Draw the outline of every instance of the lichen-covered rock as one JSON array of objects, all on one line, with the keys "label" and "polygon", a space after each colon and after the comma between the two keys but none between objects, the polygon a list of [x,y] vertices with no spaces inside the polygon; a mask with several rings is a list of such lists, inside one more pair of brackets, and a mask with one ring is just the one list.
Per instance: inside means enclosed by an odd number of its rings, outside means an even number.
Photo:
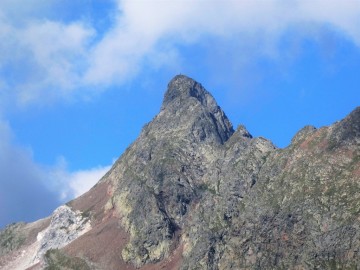
[{"label": "lichen-covered rock", "polygon": [[76,239],[91,229],[90,218],[85,214],[79,211],[73,211],[70,207],[63,205],[56,209],[50,218],[37,221],[29,224],[21,223],[12,224],[0,232],[1,247],[0,250],[0,268],[5,270],[20,269],[27,269],[37,264],[40,270],[44,265],[44,255],[48,250],[62,248]]},{"label": "lichen-covered rock", "polygon": [[182,269],[230,269],[299,268],[326,267],[330,265],[351,266],[359,259],[357,251],[359,247],[357,224],[360,204],[359,189],[359,113],[357,108],[346,120],[318,130],[309,125],[296,134],[290,146],[284,149],[278,149],[269,141],[263,138],[253,138],[244,126],[239,126],[235,132],[226,116],[209,93],[198,83],[184,76],[176,76],[169,84],[160,113],[143,130],[139,138],[127,150],[104,181],[111,181],[116,187],[112,200],[131,239],[122,253],[124,259],[139,267],[147,263],[163,260],[180,241],[184,244]]},{"label": "lichen-covered rock", "polygon": [[[92,269],[208,269],[216,270],[237,269],[360,269],[360,106],[344,119],[328,127],[316,128],[308,126],[297,132],[289,146],[279,150],[268,140],[261,137],[255,138],[241,125],[234,131],[230,122],[215,100],[198,82],[180,74],[169,83],[160,112],[153,120],[144,127],[138,139],[130,146],[98,184],[87,193],[69,204],[72,208],[64,206],[54,212],[49,227],[39,235],[40,257],[47,251],[49,265],[76,265],[85,269],[91,265]],[[11,253],[19,248],[24,230],[20,224],[0,233],[0,267],[2,254]],[[90,217],[78,211],[91,212]]]},{"label": "lichen-covered rock", "polygon": [[203,194],[201,188],[207,185],[207,181],[204,177],[208,169],[208,165],[217,159],[217,148],[221,147],[233,133],[233,129],[225,114],[219,107],[212,96],[198,83],[184,76],[177,76],[169,84],[160,113],[148,124],[144,128],[139,138],[126,151],[103,181],[111,181],[116,190],[112,198],[112,202],[122,218],[122,224],[128,231],[130,235],[130,241],[122,253],[123,258],[139,267],[146,263],[160,261],[169,255],[176,245],[181,231],[187,221],[189,209],[195,201],[200,199]]},{"label": "lichen-covered rock", "polygon": [[37,239],[40,243],[40,247],[34,260],[35,261],[39,261],[49,249],[58,249],[63,247],[70,243],[77,238],[83,234],[90,230],[91,226],[89,217],[78,211],[73,211],[69,206],[63,205],[56,209],[53,213],[51,217],[50,225],[43,231],[38,234]]},{"label": "lichen-covered rock", "polygon": [[80,258],[76,257],[71,257],[62,252],[61,250],[57,249],[50,249],[45,253],[45,257],[46,265],[45,270],[57,270],[64,269],[89,270],[93,269],[87,264],[87,262]]},{"label": "lichen-covered rock", "polygon": [[25,225],[24,223],[13,223],[15,224],[8,225],[4,230],[0,231],[0,256],[6,255],[8,253],[20,247],[24,242],[26,238],[22,230]]}]

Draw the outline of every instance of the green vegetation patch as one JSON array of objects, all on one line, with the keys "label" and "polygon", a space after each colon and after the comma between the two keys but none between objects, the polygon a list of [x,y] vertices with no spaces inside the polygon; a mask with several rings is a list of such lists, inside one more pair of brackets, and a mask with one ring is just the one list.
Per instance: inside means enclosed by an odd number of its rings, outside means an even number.
[{"label": "green vegetation patch", "polygon": [[46,252],[45,256],[45,260],[47,264],[46,270],[68,270],[72,269],[81,270],[91,270],[90,266],[86,263],[86,261],[78,257],[71,257],[67,255],[62,251],[58,249],[51,249]]},{"label": "green vegetation patch", "polygon": [[213,194],[214,195],[216,195],[216,190],[210,187],[211,186],[205,183],[203,183],[198,186],[198,190],[200,190],[202,192],[209,192]]},{"label": "green vegetation patch", "polygon": [[0,256],[4,255],[10,252],[19,248],[25,241],[25,236],[21,233],[21,229],[24,225],[24,223],[15,223],[8,226],[2,231],[0,231]]}]

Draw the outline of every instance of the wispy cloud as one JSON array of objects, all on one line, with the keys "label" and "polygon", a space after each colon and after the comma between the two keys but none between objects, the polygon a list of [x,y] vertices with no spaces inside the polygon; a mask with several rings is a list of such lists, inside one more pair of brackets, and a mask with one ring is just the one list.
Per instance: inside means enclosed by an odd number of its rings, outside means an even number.
[{"label": "wispy cloud", "polygon": [[68,168],[67,163],[64,157],[59,157],[56,165],[49,171],[49,175],[53,180],[51,184],[53,188],[54,186],[59,192],[60,198],[63,200],[70,200],[81,195],[87,191],[99,181],[110,169],[112,165],[104,166],[97,166],[93,168],[83,170],[71,171]]},{"label": "wispy cloud", "polygon": [[[15,5],[12,1],[4,1],[1,5],[3,11],[0,17],[0,77],[2,92],[11,90],[11,94],[1,95],[1,99],[11,97],[19,104],[34,103],[85,95],[113,84],[120,84],[134,77],[143,68],[145,60],[154,68],[171,64],[182,56],[176,48],[180,45],[194,45],[201,44],[205,37],[215,37],[219,40],[224,40],[229,43],[237,42],[243,45],[247,43],[261,44],[254,46],[258,53],[269,54],[276,53],[278,42],[286,32],[294,30],[307,37],[314,35],[324,26],[332,29],[360,46],[360,2],[356,0],[336,0],[328,1],[324,0],[284,1],[275,0],[259,1],[242,0],[210,1],[197,0],[193,1],[161,1],[119,0],[111,26],[102,33],[97,32],[85,16],[80,15],[77,21],[57,21],[47,18],[43,19],[35,12],[31,12],[31,5],[25,5],[22,17],[12,17],[11,7]],[[41,1],[34,1],[38,9]],[[223,50],[232,49],[231,45]],[[51,3],[45,7],[51,9]]]},{"label": "wispy cloud", "polygon": [[359,1],[318,0],[312,1],[281,1],[277,0],[257,1],[246,0],[242,1],[163,1],[143,1],[123,0],[118,2],[120,12],[113,27],[94,47],[93,54],[89,55],[91,63],[85,77],[87,82],[100,83],[111,83],[123,80],[134,74],[139,69],[144,58],[156,58],[156,53],[160,44],[168,44],[169,53],[175,51],[178,45],[195,45],[203,42],[204,37],[215,37],[220,40],[224,40],[230,45],[223,48],[225,50],[233,48],[232,43],[247,44],[255,45],[254,52],[262,54],[273,54],[282,36],[289,31],[295,31],[307,38],[317,34],[317,31],[325,25],[342,34],[360,46],[359,18],[360,12]]},{"label": "wispy cloud", "polygon": [[12,98],[20,105],[41,101],[42,102],[48,102],[55,98],[67,98],[74,94],[75,89],[82,85],[81,79],[83,71],[86,65],[87,52],[85,47],[93,34],[92,30],[79,23],[71,23],[66,25],[61,23],[49,21],[36,21],[30,22],[24,26],[16,27],[10,24],[4,19],[0,19],[0,37],[3,41],[0,46],[0,59],[1,63],[0,68],[1,80],[6,88],[1,91],[10,91],[6,98]]},{"label": "wispy cloud", "polygon": [[13,133],[7,122],[1,119],[0,124],[0,206],[0,228],[12,222],[23,221],[30,221],[44,217],[48,215],[59,205],[84,193],[92,187],[110,168],[110,166],[98,166],[87,170],[69,171],[67,167],[64,159],[60,159],[58,163],[51,167],[46,167],[34,161],[31,150],[16,144]]},{"label": "wispy cloud", "polygon": [[60,202],[59,198],[56,193],[46,188],[46,174],[42,168],[33,162],[31,151],[25,148],[18,146],[13,142],[12,133],[7,123],[0,120],[0,204],[0,228],[10,222],[40,218],[49,214]]}]

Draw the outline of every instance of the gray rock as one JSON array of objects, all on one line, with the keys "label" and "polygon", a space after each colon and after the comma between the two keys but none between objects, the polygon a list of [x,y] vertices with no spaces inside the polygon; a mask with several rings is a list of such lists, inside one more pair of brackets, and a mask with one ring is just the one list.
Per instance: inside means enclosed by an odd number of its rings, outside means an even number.
[{"label": "gray rock", "polygon": [[[298,132],[289,146],[279,150],[268,140],[261,137],[253,138],[243,125],[234,131],[230,121],[211,95],[198,82],[179,74],[169,83],[160,112],[151,122],[145,125],[139,137],[116,162],[112,168],[91,191],[78,199],[82,209],[91,209],[94,223],[100,226],[115,217],[128,234],[129,238],[121,253],[107,254],[108,257],[121,258],[130,266],[141,267],[162,262],[171,262],[176,252],[181,251],[181,269],[360,269],[360,191],[360,107],[356,108],[348,117],[330,126],[317,129],[309,125]],[[43,239],[44,248],[60,248],[78,237],[84,230],[79,214],[69,208],[62,208],[55,213]],[[101,194],[101,186],[107,187],[104,207],[98,207],[88,202],[93,194]],[[83,249],[77,253],[86,254],[87,247],[80,245]],[[117,269],[103,264],[101,269]],[[91,263],[92,257],[82,258]],[[73,225],[73,230],[66,232]]]},{"label": "gray rock", "polygon": [[40,261],[43,257],[46,252],[51,249],[58,249],[63,247],[70,243],[89,230],[91,227],[89,218],[81,214],[83,213],[73,211],[71,208],[65,205],[62,205],[54,211],[51,217],[50,225],[43,231],[38,234],[37,239],[40,243],[40,247],[34,259],[34,262]]}]

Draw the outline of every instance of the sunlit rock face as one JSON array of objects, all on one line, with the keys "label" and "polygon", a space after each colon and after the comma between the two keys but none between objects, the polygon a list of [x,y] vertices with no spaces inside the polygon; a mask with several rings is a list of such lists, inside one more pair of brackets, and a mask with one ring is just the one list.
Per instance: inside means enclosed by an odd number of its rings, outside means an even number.
[{"label": "sunlit rock face", "polygon": [[[44,256],[48,250],[59,249],[64,247],[91,229],[90,219],[79,211],[73,211],[70,207],[63,205],[56,209],[53,213],[51,217],[46,220],[40,220],[36,222],[28,224],[16,224],[9,226],[3,231],[0,236],[2,240],[2,253],[6,255],[12,254],[10,257],[3,256],[0,262],[1,269],[26,269],[38,264],[38,268],[43,268],[47,265],[44,261]],[[29,243],[30,238],[34,239]]]},{"label": "sunlit rock face", "polygon": [[262,137],[254,138],[241,124],[235,131],[226,115],[209,92],[199,83],[183,75],[178,75],[169,82],[160,111],[150,123],[146,124],[137,140],[131,144],[106,175],[88,192],[56,210],[51,218],[32,224],[15,224],[0,233],[0,267],[10,267],[19,256],[32,245],[37,245],[33,269],[41,269],[48,266],[72,269],[322,269],[356,269],[360,267],[360,227],[360,108],[357,108],[344,119],[330,126],[317,129],[307,125],[295,135],[290,145],[283,149],[278,149],[268,140]]}]

